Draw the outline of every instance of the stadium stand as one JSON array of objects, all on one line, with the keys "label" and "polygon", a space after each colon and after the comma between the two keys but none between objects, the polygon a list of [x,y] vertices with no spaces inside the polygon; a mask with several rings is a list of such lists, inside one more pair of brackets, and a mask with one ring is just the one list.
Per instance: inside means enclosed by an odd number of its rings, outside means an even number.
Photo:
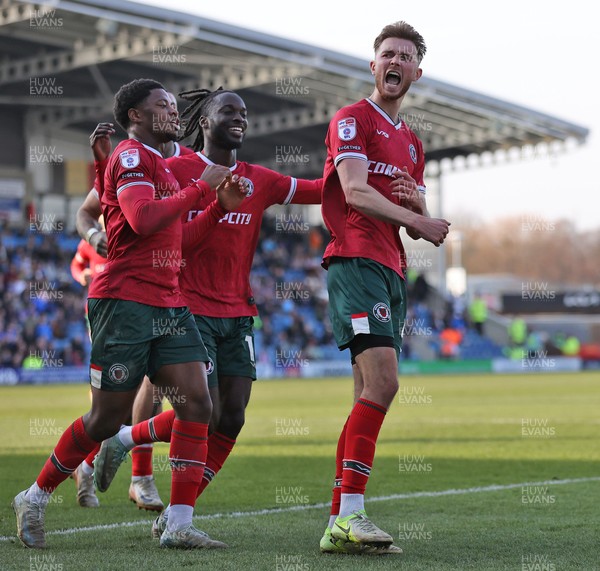
[{"label": "stadium stand", "polygon": [[[26,369],[33,370],[48,367],[81,367],[84,371],[89,357],[89,342],[85,321],[85,288],[73,280],[69,266],[80,238],[73,233],[63,232],[50,234],[32,233],[26,229],[17,230],[3,226],[0,230],[0,297],[0,368]],[[254,261],[251,284],[260,315],[255,321],[257,360],[280,376],[293,375],[302,362],[323,360],[338,361],[347,360],[347,355],[338,350],[334,341],[327,311],[326,273],[320,266],[323,251],[328,238],[326,230],[321,226],[302,226],[302,232],[279,231],[276,217],[266,215]],[[433,359],[440,354],[441,335],[448,323],[462,331],[462,339],[457,357],[462,359],[489,358],[502,355],[501,347],[470,329],[466,320],[452,303],[445,307],[446,315],[434,310],[436,291],[428,285],[424,274],[416,274],[409,280],[409,294],[415,301],[407,317],[405,330],[406,340],[403,360]]]},{"label": "stadium stand", "polygon": [[[92,171],[87,138],[99,120],[111,120],[112,95],[124,81],[136,77],[154,77],[175,93],[189,89],[220,86],[238,91],[251,111],[247,142],[239,158],[300,178],[318,178],[323,172],[323,139],[331,116],[340,107],[368,94],[373,84],[367,60],[161,7],[152,7],[125,0],[57,0],[46,10],[25,1],[10,2],[0,16],[0,45],[6,57],[0,68],[0,121],[13,135],[0,144],[0,218],[11,222],[10,231],[2,229],[2,283],[0,354],[5,365],[34,367],[49,356],[64,363],[56,377],[65,380],[68,367],[87,362],[88,341],[83,314],[83,289],[71,279],[67,266],[78,239],[67,232],[74,228],[74,214],[90,188]],[[511,160],[510,150],[528,149],[562,151],[572,143],[585,144],[589,129],[546,114],[425,76],[407,96],[405,121],[419,134],[427,151],[428,204],[433,215],[442,215],[441,187],[445,173],[456,165],[478,166],[477,157],[491,156],[500,161]],[[279,232],[266,224],[256,257],[252,282],[261,317],[257,322],[257,351],[265,362],[313,360],[348,360],[334,345],[328,323],[325,274],[319,266],[321,252],[327,239],[322,228],[295,232]],[[427,301],[417,305],[408,317],[403,360],[434,360],[438,355],[439,334],[444,324],[445,252],[420,244],[410,263],[426,266],[432,285]],[[461,341],[461,355],[494,355],[503,343],[487,332],[491,344],[466,332]],[[318,206],[302,209],[302,219],[315,227],[321,222]],[[415,301],[424,294],[422,279],[417,272],[411,286]],[[48,226],[56,233],[44,234],[42,226]],[[41,341],[32,341],[36,329]]]},{"label": "stadium stand", "polygon": [[88,341],[84,318],[83,288],[72,280],[69,268],[70,262],[79,240],[78,236],[67,234],[34,234],[25,230],[19,231],[2,228],[0,232],[1,301],[0,308],[0,367],[25,368],[41,368],[45,366],[84,366],[88,359]]}]

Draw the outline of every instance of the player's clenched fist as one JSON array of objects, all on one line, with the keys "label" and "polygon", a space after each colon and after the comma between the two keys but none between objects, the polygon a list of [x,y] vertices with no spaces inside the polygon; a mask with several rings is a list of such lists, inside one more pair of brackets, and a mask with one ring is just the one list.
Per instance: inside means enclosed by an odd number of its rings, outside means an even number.
[{"label": "player's clenched fist", "polygon": [[92,235],[88,240],[89,244],[93,247],[97,254],[103,257],[107,257],[107,236],[105,230],[99,230]]},{"label": "player's clenched fist", "polygon": [[435,245],[436,247],[442,244],[449,231],[450,222],[444,219],[436,218],[431,218],[423,216],[418,216],[410,229],[412,231],[411,236],[416,235]]},{"label": "player's clenched fist", "polygon": [[201,180],[209,184],[210,188],[214,190],[222,183],[226,180],[231,179],[232,175],[230,169],[227,167],[214,164],[216,165],[208,165],[202,174],[199,180]]},{"label": "player's clenched fist", "polygon": [[397,170],[392,173],[393,179],[390,185],[393,196],[397,196],[399,204],[411,210],[420,214],[424,213],[426,208],[424,194],[419,192],[417,183],[408,172],[407,166],[401,170]]}]

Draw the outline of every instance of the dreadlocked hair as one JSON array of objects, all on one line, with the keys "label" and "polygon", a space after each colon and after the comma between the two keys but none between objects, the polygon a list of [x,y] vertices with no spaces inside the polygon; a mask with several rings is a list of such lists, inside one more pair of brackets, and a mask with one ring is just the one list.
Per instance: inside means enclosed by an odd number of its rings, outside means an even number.
[{"label": "dreadlocked hair", "polygon": [[208,115],[210,105],[216,96],[225,93],[234,93],[219,86],[218,90],[212,91],[205,89],[200,89],[185,91],[177,94],[183,99],[191,102],[180,115],[185,127],[181,140],[191,136],[194,132],[198,131],[194,140],[191,146],[194,151],[199,151],[203,149],[204,145],[203,131],[199,123],[200,117]]}]

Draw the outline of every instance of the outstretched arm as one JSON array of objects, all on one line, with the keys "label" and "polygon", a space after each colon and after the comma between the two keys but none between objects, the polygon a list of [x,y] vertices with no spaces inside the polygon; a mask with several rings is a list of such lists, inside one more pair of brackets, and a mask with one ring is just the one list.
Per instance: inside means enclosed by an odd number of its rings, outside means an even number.
[{"label": "outstretched arm", "polygon": [[323,178],[314,180],[302,179],[297,179],[297,184],[295,193],[290,203],[295,204],[321,204],[321,200],[323,183]]}]

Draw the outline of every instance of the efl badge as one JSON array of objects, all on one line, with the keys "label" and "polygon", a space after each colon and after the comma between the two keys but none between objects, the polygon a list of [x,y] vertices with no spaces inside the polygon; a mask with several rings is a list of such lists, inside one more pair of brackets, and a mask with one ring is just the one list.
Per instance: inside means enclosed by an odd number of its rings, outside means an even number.
[{"label": "efl badge", "polygon": [[389,307],[384,303],[377,303],[373,308],[373,313],[376,319],[382,322],[389,322],[391,318],[391,313]]},{"label": "efl badge", "polygon": [[129,149],[120,153],[120,160],[123,167],[129,169],[134,168],[138,166],[140,162],[140,155],[138,149]]},{"label": "efl badge", "polygon": [[355,138],[356,134],[356,120],[353,118],[346,118],[338,121],[338,138],[344,141],[349,141]]},{"label": "efl badge", "polygon": [[417,162],[417,154],[415,146],[412,144],[409,145],[409,150],[410,156],[412,160],[416,165]]}]

